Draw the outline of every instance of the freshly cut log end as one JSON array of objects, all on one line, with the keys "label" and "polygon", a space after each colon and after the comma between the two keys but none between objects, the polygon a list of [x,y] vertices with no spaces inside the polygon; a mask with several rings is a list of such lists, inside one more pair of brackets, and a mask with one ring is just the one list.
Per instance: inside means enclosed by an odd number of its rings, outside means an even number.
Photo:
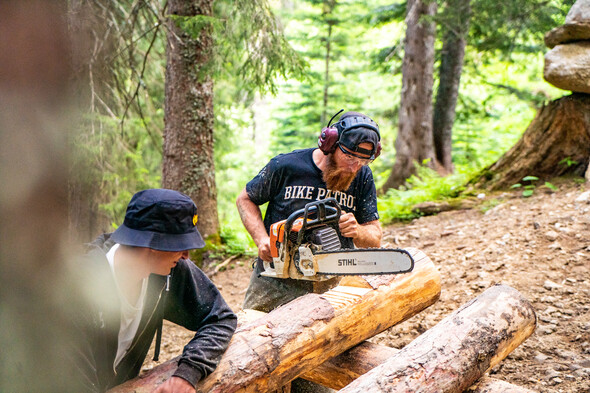
[{"label": "freshly cut log end", "polygon": [[475,299],[465,305],[402,349],[385,363],[358,378],[340,391],[344,393],[386,392],[402,392],[419,391],[423,393],[438,392],[461,393],[470,386],[488,370],[497,364],[534,331],[536,324],[536,316],[531,304],[514,289],[504,285],[497,285],[487,290]]}]

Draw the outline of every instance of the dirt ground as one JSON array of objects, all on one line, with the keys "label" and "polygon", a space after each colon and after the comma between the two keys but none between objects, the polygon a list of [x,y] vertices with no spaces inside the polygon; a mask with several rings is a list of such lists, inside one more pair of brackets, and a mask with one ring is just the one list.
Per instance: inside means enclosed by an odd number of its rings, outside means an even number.
[{"label": "dirt ground", "polygon": [[[523,198],[518,192],[484,196],[477,208],[447,212],[384,228],[383,247],[415,247],[424,251],[439,268],[442,278],[442,293],[438,302],[410,319],[374,337],[371,341],[400,349],[465,303],[496,283],[502,283],[517,289],[532,303],[538,318],[536,332],[490,372],[493,377],[540,392],[590,392],[590,187],[569,182],[558,186],[560,190],[548,193],[538,188],[531,198]],[[234,311],[239,311],[251,271],[247,259],[232,264],[233,268],[214,274],[213,279]],[[181,353],[183,345],[191,338],[191,333],[171,324],[165,324],[160,363]],[[144,369],[151,369],[155,362],[146,363]]]}]

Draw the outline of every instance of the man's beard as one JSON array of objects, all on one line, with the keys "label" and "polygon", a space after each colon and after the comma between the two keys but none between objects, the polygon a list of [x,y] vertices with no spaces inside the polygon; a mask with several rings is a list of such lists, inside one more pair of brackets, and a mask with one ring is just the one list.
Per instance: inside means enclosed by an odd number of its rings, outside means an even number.
[{"label": "man's beard", "polygon": [[347,191],[357,174],[357,172],[350,172],[338,167],[336,163],[333,159],[332,153],[327,156],[327,164],[325,169],[322,174],[322,177],[327,186],[328,190],[339,191]]}]

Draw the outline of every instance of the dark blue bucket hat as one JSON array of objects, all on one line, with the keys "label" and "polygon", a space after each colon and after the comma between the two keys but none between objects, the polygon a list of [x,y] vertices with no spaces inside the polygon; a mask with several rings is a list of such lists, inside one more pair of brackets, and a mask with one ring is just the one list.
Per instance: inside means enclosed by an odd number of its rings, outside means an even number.
[{"label": "dark blue bucket hat", "polygon": [[165,189],[148,189],[136,193],[128,205],[123,224],[112,234],[112,239],[119,244],[133,246],[149,248],[162,251],[181,251],[205,247],[205,244],[196,226],[197,220],[197,207],[190,197],[177,191]]}]

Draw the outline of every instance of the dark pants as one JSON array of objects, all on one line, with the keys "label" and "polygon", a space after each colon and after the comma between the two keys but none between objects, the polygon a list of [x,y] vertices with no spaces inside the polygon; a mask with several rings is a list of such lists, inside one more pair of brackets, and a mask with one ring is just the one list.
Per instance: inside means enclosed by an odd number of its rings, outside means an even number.
[{"label": "dark pants", "polygon": [[[262,311],[267,313],[280,306],[308,293],[320,293],[336,285],[339,279],[331,279],[320,283],[304,280],[285,279],[260,276],[262,269],[259,262],[255,260],[254,268],[246,294],[242,308]],[[313,383],[302,379],[296,379],[292,382],[291,389],[291,393],[329,393],[335,391],[318,384]]]}]

